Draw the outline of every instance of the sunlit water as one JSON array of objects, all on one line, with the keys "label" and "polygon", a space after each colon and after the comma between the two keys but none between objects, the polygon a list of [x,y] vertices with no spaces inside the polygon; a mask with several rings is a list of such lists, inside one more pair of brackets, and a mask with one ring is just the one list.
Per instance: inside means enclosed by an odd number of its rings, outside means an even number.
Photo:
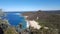
[{"label": "sunlit water", "polygon": [[20,14],[22,13],[15,13],[17,12],[13,13],[15,12],[8,13],[10,12],[6,13],[6,18],[10,24],[10,25],[15,26],[19,25],[21,23],[23,26],[23,28],[26,28],[26,23],[25,18]]}]

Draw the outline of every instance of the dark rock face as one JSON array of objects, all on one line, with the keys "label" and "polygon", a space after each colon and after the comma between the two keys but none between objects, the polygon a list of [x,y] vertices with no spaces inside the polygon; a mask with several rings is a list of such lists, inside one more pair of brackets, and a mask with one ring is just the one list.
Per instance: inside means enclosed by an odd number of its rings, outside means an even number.
[{"label": "dark rock face", "polygon": [[0,26],[0,34],[4,34],[3,30]]}]

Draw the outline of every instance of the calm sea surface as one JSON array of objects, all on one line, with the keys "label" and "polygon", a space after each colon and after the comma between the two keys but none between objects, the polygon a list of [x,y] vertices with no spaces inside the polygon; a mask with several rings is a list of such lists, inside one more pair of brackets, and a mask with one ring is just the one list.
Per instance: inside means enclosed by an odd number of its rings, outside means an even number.
[{"label": "calm sea surface", "polygon": [[26,23],[25,18],[20,14],[22,13],[11,12],[12,13],[8,13],[10,12],[6,13],[6,18],[12,26],[16,26],[20,24],[20,22],[23,26],[23,28],[26,28]]}]

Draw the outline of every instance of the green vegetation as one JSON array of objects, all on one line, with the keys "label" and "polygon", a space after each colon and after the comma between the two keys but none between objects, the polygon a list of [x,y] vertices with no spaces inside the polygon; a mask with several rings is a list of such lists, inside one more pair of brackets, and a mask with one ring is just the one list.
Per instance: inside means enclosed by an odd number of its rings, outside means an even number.
[{"label": "green vegetation", "polygon": [[18,34],[18,31],[17,33],[14,27],[11,27],[7,28],[7,30],[3,33],[8,34]]},{"label": "green vegetation", "polygon": [[45,18],[43,22],[43,19],[41,22],[41,19],[36,20],[38,21],[40,25],[42,24],[48,27],[54,28],[58,28],[59,30],[60,24],[60,16],[58,15],[49,15],[49,16],[46,20]]},{"label": "green vegetation", "polygon": [[[43,12],[39,11],[37,12],[36,12],[29,14],[31,13],[26,13],[29,17],[26,19],[30,20],[34,20],[38,22],[39,24],[39,25],[43,26],[39,29],[41,30],[33,29],[32,27],[30,28],[31,32],[34,32],[35,34],[41,34],[43,32],[43,33],[50,32],[54,32],[55,34],[55,30],[57,33],[58,29],[60,33],[60,15],[52,14],[47,14]],[[2,27],[4,32],[4,34],[17,34],[19,33],[15,31],[17,30],[13,27],[9,26],[9,24],[8,20],[4,20],[0,19],[0,27]],[[44,27],[48,27],[50,29],[44,29]],[[38,16],[38,20],[37,18]],[[25,14],[24,13],[24,15],[25,15]],[[41,32],[41,33],[40,33],[40,32]]]},{"label": "green vegetation", "polygon": [[[60,33],[60,15],[50,14],[49,15],[46,19],[41,20],[40,18],[37,20],[36,20],[40,25],[48,27],[54,29],[58,29]],[[44,16],[43,15],[43,17],[44,17]]]},{"label": "green vegetation", "polygon": [[19,34],[15,31],[17,30],[13,27],[9,26],[9,22],[6,20],[2,20],[1,18],[0,22],[0,26],[3,30],[4,32],[4,34]]},{"label": "green vegetation", "polygon": [[[49,30],[53,31],[57,30],[57,33],[59,31],[60,33],[60,17],[59,12],[55,11],[57,12],[48,12],[40,11],[40,10],[36,12],[27,12],[22,15],[29,16],[27,19],[30,20],[36,20],[42,27],[42,30],[45,30],[43,27],[48,27],[49,29],[47,30],[51,31]],[[37,32],[41,31],[41,29],[38,31],[39,30],[35,30],[36,32],[39,31]],[[37,18],[38,16],[38,20]],[[33,29],[32,28],[32,30],[33,30]],[[55,33],[55,32],[54,31],[54,33]]]}]

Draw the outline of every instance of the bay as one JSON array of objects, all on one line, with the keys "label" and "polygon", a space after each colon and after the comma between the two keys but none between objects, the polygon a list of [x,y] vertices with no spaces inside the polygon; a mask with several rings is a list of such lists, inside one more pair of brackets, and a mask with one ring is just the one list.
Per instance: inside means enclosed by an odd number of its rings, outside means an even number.
[{"label": "bay", "polygon": [[6,14],[6,18],[8,21],[10,25],[15,26],[19,26],[17,25],[22,24],[23,28],[26,28],[26,23],[25,19],[22,15],[21,13],[13,12],[6,12],[8,13],[4,13]]}]

